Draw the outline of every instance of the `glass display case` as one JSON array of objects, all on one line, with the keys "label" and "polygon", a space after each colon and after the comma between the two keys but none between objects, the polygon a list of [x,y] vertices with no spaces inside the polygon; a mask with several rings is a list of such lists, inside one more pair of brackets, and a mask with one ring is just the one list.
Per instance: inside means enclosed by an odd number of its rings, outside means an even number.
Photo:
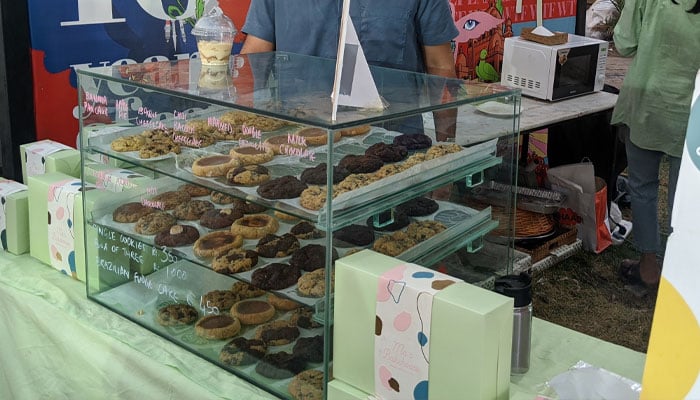
[{"label": "glass display case", "polygon": [[[498,86],[375,67],[370,70],[385,107],[378,109],[339,108],[335,121],[331,117],[331,97],[335,68],[334,60],[276,52],[232,57],[228,66],[204,66],[196,59],[97,68],[78,71],[82,163],[87,297],[279,397],[290,397],[289,386],[298,372],[315,369],[326,383],[332,362],[333,261],[364,248],[436,269],[475,284],[487,285],[495,276],[511,272],[514,252],[512,239],[520,91]],[[484,108],[487,115],[497,102],[492,123],[507,126],[498,137],[483,137],[466,147],[438,139],[461,128],[455,113],[460,108]]]}]

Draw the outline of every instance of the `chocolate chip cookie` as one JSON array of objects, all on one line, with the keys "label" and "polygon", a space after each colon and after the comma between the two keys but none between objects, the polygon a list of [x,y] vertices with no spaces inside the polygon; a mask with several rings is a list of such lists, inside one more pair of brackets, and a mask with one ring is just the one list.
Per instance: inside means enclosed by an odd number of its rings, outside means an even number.
[{"label": "chocolate chip cookie", "polygon": [[128,202],[130,203],[123,204],[116,208],[113,213],[113,219],[115,222],[126,223],[131,223],[135,222],[140,218],[148,214],[152,213],[156,211],[156,209],[144,205],[139,202]]},{"label": "chocolate chip cookie", "polygon": [[209,201],[205,200],[190,200],[176,206],[173,211],[173,215],[177,218],[181,220],[199,220],[202,215],[206,212],[214,209],[214,204]]},{"label": "chocolate chip cookie", "polygon": [[419,217],[429,215],[435,212],[439,209],[439,204],[434,200],[424,197],[418,197],[407,201],[397,206],[397,209],[409,216]]},{"label": "chocolate chip cookie", "polygon": [[[326,271],[324,267],[305,274],[300,277],[297,283],[298,285],[297,290],[300,295],[307,297],[323,297],[325,294],[326,284],[325,279]],[[333,291],[334,285],[334,274],[331,275],[331,292]]]},{"label": "chocolate chip cookie", "polygon": [[369,156],[373,156],[379,158],[384,162],[390,163],[391,162],[396,162],[404,160],[408,155],[408,149],[404,146],[393,144],[389,144],[381,142],[372,145],[367,149],[365,151],[365,155]]},{"label": "chocolate chip cookie", "polygon": [[134,228],[135,232],[144,235],[153,235],[169,230],[172,226],[176,224],[177,220],[174,216],[167,212],[163,211],[157,211],[145,215],[137,220]]},{"label": "chocolate chip cookie", "polygon": [[218,273],[227,274],[233,274],[248,271],[258,264],[258,255],[254,250],[236,249],[232,249],[224,254],[214,258],[212,262],[212,269]]},{"label": "chocolate chip cookie", "polygon": [[257,269],[252,273],[251,282],[253,285],[265,290],[282,290],[295,284],[301,275],[299,268],[283,263],[272,263]]},{"label": "chocolate chip cookie", "polygon": [[246,165],[230,169],[226,174],[227,182],[233,185],[246,186],[257,186],[269,180],[270,178],[270,173],[268,169],[261,165]]},{"label": "chocolate chip cookie", "polygon": [[220,352],[219,359],[223,364],[231,366],[240,366],[253,364],[265,356],[267,349],[266,344],[260,339],[247,339],[240,336],[233,339],[225,345]]},{"label": "chocolate chip cookie", "polygon": [[432,139],[426,135],[420,134],[404,134],[394,137],[393,142],[394,144],[406,147],[409,150],[415,150],[429,148],[432,144]]},{"label": "chocolate chip cookie", "polygon": [[297,238],[289,232],[280,236],[272,234],[267,234],[259,240],[255,250],[260,256],[270,258],[279,258],[288,256],[300,248],[300,244]]},{"label": "chocolate chip cookie", "polygon": [[[293,253],[289,263],[294,266],[296,266],[305,271],[313,271],[317,269],[325,267],[326,248],[324,245],[316,244],[308,244]],[[332,250],[332,261],[337,260],[339,255],[337,251],[334,247]]]},{"label": "chocolate chip cookie", "polygon": [[198,313],[195,308],[187,304],[181,303],[170,304],[160,308],[157,313],[156,320],[161,326],[169,326],[186,325],[194,323],[198,317]]},{"label": "chocolate chip cookie", "polygon": [[350,154],[343,157],[338,163],[338,167],[345,169],[352,174],[369,173],[377,171],[385,163],[380,158],[372,156]]},{"label": "chocolate chip cookie", "polygon": [[294,377],[288,386],[288,390],[294,400],[323,400],[323,384],[324,376],[322,371],[312,369],[301,372]]},{"label": "chocolate chip cookie", "polygon": [[222,209],[211,209],[202,214],[199,220],[200,224],[205,227],[211,229],[216,229],[229,228],[235,220],[243,216],[243,212],[232,208],[224,208]]},{"label": "chocolate chip cookie", "polygon": [[[308,185],[326,185],[327,181],[327,163],[324,162],[312,167],[306,169],[300,174],[300,181]],[[335,184],[340,182],[351,173],[344,168],[339,166],[334,168],[333,169],[333,183]]]},{"label": "chocolate chip cookie", "polygon": [[353,224],[338,230],[333,233],[333,239],[334,245],[341,247],[362,246],[366,246],[372,243],[375,237],[373,229],[367,226]]}]

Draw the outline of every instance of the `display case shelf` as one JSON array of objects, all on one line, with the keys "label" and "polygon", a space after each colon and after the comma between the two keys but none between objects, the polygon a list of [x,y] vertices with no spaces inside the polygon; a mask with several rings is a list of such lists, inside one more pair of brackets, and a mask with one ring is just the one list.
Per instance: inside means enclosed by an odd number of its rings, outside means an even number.
[{"label": "display case shelf", "polygon": [[[513,218],[494,218],[490,204],[470,201],[483,181],[516,186],[519,91],[493,85],[472,84],[459,80],[371,66],[375,84],[387,107],[379,110],[340,107],[336,119],[331,119],[331,93],[335,60],[276,52],[233,57],[229,66],[220,71],[203,68],[197,59],[95,68],[78,71],[83,181],[89,183],[92,169],[108,175],[113,168],[140,173],[134,182],[120,187],[118,178],[85,193],[84,203],[88,297],[207,360],[283,398],[291,397],[287,387],[301,368],[321,371],[327,384],[331,363],[334,260],[362,249],[370,249],[429,267],[444,268],[455,276],[478,285],[513,268],[514,252],[512,241],[495,245],[488,241],[494,229],[507,230]],[[265,218],[276,220],[275,236],[291,234],[296,225],[305,221],[316,229],[314,238],[297,237],[297,248],[321,247],[319,266],[299,261],[291,268],[297,275],[286,284],[261,280],[259,271],[290,264],[295,255],[278,253],[279,257],[258,257],[255,266],[223,274],[215,272],[212,259],[198,256],[191,242],[170,246],[156,245],[154,235],[136,233],[136,217],[117,223],[116,209],[128,203],[159,207],[153,196],[179,191],[184,184],[208,192],[191,197],[193,207],[242,210],[257,205]],[[221,355],[235,338],[252,339],[264,323],[246,325],[220,339],[204,338],[195,324],[207,315],[231,315],[226,308],[203,303],[214,291],[229,292],[239,283],[259,283],[266,288],[251,298],[263,302],[292,302],[297,311],[276,307],[270,321],[283,321],[292,333],[287,344],[266,343],[266,354],[295,356],[294,367],[269,368],[275,362],[260,354],[245,366],[237,366]],[[482,138],[466,147],[436,141],[435,121],[449,123],[454,110],[488,101],[500,101],[515,105],[513,115],[494,117],[494,123],[511,125],[514,129],[506,136]],[[232,155],[236,164],[257,165],[255,174],[269,175],[269,183],[286,176],[298,186],[293,193],[272,194],[259,188],[267,183],[233,184],[221,169],[213,177],[192,170],[204,157]],[[190,305],[197,317],[172,326],[157,315],[169,304]],[[230,231],[228,225],[216,230],[205,227],[197,217],[181,217],[173,223],[194,228],[200,237],[216,231]],[[363,156],[372,148],[382,148],[384,160],[366,159],[344,172],[340,165],[352,157]],[[303,173],[324,163],[328,166],[318,182],[299,185]],[[262,234],[241,238],[239,250],[260,250]],[[294,347],[312,337],[318,337],[313,360]],[[149,159],[138,151],[150,145],[154,152],[167,144],[170,150]],[[514,210],[514,192],[499,198],[499,208]],[[273,136],[290,149],[269,155]],[[400,140],[424,144],[423,148],[399,148]],[[304,278],[326,288],[310,294]],[[228,203],[215,202],[210,193],[228,197]],[[308,137],[301,135],[304,128],[318,132]],[[304,313],[304,325],[291,315]],[[256,157],[244,158],[240,152],[253,152]],[[367,163],[376,165],[374,170],[363,170]],[[313,202],[301,200],[312,192]],[[349,131],[358,127],[367,127],[358,133]],[[360,232],[347,235],[349,228]]]}]

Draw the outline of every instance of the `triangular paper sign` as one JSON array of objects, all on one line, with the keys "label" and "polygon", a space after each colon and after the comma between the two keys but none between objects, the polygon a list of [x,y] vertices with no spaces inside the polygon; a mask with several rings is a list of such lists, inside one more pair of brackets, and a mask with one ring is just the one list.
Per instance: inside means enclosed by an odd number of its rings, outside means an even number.
[{"label": "triangular paper sign", "polygon": [[349,6],[350,0],[344,0],[341,28],[332,97],[333,101],[333,108],[332,119],[335,120],[338,105],[362,108],[372,108],[379,109],[383,108],[383,103],[380,97],[353,24],[349,14]]}]

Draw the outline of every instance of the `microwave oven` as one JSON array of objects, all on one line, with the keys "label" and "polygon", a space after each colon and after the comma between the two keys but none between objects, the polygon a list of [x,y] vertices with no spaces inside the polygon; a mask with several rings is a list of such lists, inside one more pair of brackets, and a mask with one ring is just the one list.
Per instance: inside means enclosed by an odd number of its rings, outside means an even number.
[{"label": "microwave oven", "polygon": [[569,34],[567,43],[555,45],[546,45],[524,39],[520,37],[505,38],[501,79],[501,83],[507,86],[521,89],[523,95],[540,99],[552,101],[560,100],[602,90],[605,82],[605,77],[608,42],[592,38]]}]

